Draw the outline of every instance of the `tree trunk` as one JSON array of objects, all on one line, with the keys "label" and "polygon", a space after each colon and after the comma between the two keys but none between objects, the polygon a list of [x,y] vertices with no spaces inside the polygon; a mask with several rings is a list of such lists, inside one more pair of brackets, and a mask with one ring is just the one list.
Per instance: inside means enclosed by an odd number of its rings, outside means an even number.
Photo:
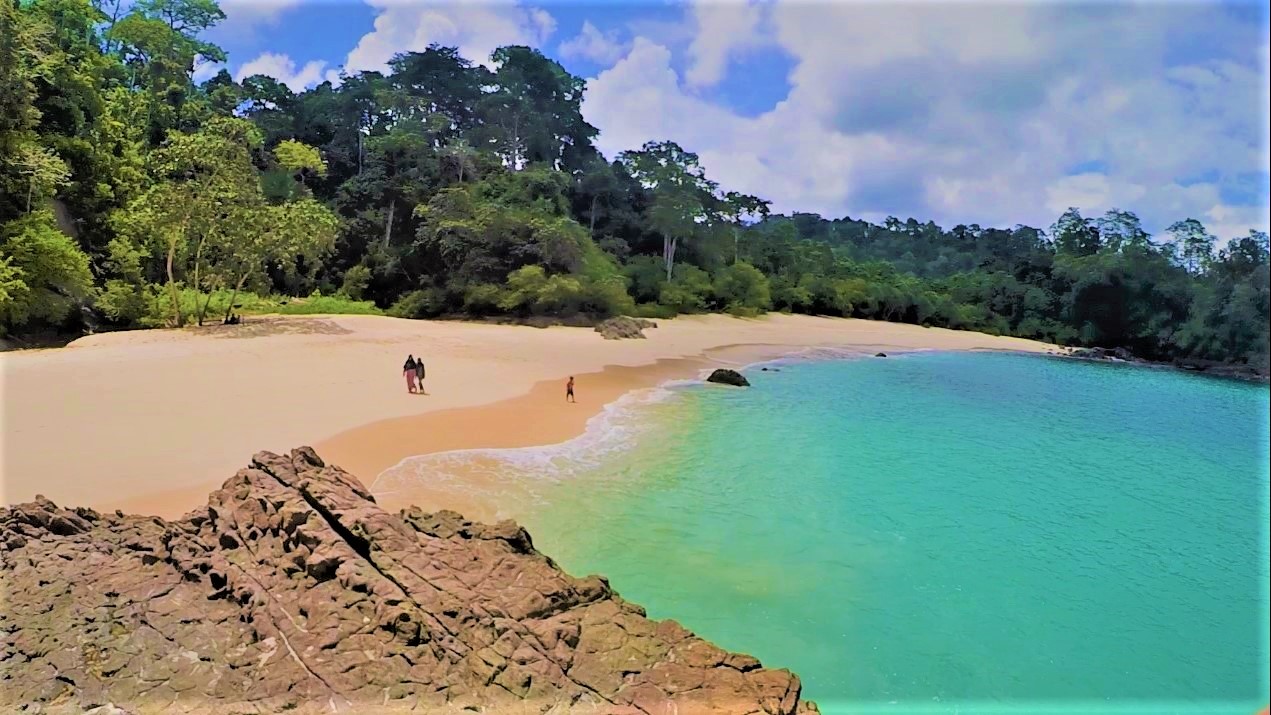
[{"label": "tree trunk", "polygon": [[738,231],[735,226],[733,230],[734,244],[734,264],[738,263],[739,259],[739,235]]},{"label": "tree trunk", "polygon": [[231,298],[227,306],[224,320],[228,321],[233,310],[235,301],[237,296],[250,273],[250,270],[242,274],[236,284],[232,292]]},{"label": "tree trunk", "polygon": [[210,306],[210,302],[213,296],[213,293],[210,289],[199,313],[198,325],[202,326],[204,318]]},{"label": "tree trunk", "polygon": [[33,196],[34,178],[34,174],[33,172],[28,184],[28,194],[26,204],[26,213],[30,213]]},{"label": "tree trunk", "polygon": [[[201,253],[205,242],[205,238],[201,238],[197,246],[196,251],[193,276],[193,284],[196,291],[196,295],[201,292],[200,270],[201,264]],[[202,326],[205,312],[205,309],[199,309],[196,317],[197,325]],[[210,302],[210,293],[208,299]]]},{"label": "tree trunk", "polygon": [[395,201],[390,200],[389,209],[384,238],[384,247],[387,248],[389,247],[391,233],[394,221],[395,207]]},{"label": "tree trunk", "polygon": [[180,307],[180,301],[174,278],[174,262],[176,247],[176,242],[170,242],[166,262],[166,270],[171,301],[173,306],[174,314],[175,327],[179,327],[183,324]]},{"label": "tree trunk", "polygon": [[598,196],[594,196],[591,203],[589,232],[594,241],[594,233],[595,219],[596,207]]},{"label": "tree trunk", "polygon": [[668,283],[672,280],[674,260],[678,241],[676,237],[664,238],[664,258],[666,270],[666,276]]}]

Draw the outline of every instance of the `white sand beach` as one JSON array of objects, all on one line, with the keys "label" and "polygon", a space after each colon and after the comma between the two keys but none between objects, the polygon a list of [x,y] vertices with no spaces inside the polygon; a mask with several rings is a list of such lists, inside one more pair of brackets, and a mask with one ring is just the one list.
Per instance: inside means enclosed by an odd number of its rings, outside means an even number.
[{"label": "white sand beach", "polygon": [[[1058,351],[1054,346],[1028,340],[881,322],[779,315],[749,320],[711,314],[663,321],[642,340],[604,340],[591,329],[404,320],[372,316],[258,317],[241,326],[109,333],[83,338],[64,348],[0,353],[0,499],[5,505],[29,501],[39,493],[60,504],[176,516],[203,503],[206,495],[261,450],[281,451],[305,444],[366,482],[407,456],[461,448],[526,446],[559,442],[583,432],[587,419],[629,390],[695,374],[712,365],[740,365],[810,347],[848,348],[867,352],[910,349]],[[408,394],[401,373],[402,362],[409,353],[425,357],[427,395]],[[578,404],[563,400],[564,380],[577,376]]]}]

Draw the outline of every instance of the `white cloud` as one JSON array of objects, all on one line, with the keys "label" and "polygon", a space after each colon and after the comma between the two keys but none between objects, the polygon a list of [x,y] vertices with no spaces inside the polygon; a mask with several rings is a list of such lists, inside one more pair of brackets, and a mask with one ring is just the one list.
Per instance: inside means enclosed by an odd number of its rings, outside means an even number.
[{"label": "white cloud", "polygon": [[[1240,22],[1218,7],[1202,4],[1097,5],[994,3],[967,7],[935,3],[835,4],[775,0],[755,24],[737,19],[750,5],[724,5],[743,38],[719,37],[718,25],[700,22],[683,79],[675,74],[671,45],[637,37],[628,56],[590,82],[582,111],[601,131],[598,144],[609,156],[652,139],[671,139],[699,154],[709,173],[725,187],[771,198],[776,210],[870,217],[891,213],[941,222],[1046,226],[1068,205],[1078,205],[1088,214],[1114,207],[1138,211],[1149,228],[1159,231],[1174,220],[1194,215],[1224,238],[1267,226],[1266,209],[1223,201],[1224,177],[1265,175],[1271,162],[1267,142],[1268,54],[1266,29]],[[772,41],[795,60],[788,95],[763,115],[748,118],[696,96],[691,88],[711,85],[724,76],[737,50]],[[1072,167],[1092,162],[1101,168],[1072,176]]]},{"label": "white cloud", "polygon": [[763,44],[759,30],[762,19],[762,6],[747,0],[735,0],[723,2],[719,0],[697,0],[691,7],[691,12],[697,32],[688,48],[689,64],[685,77],[689,85],[696,87],[708,87],[717,84],[724,76],[728,62],[733,56],[745,50]]},{"label": "white cloud", "polygon": [[239,36],[245,33],[254,33],[261,28],[276,25],[284,12],[301,5],[302,0],[223,0],[219,5],[227,17],[213,29],[209,36],[214,42],[219,38]]},{"label": "white cloud", "polygon": [[221,70],[226,68],[226,64],[215,62],[203,62],[197,66],[192,74],[192,79],[195,84],[200,84],[210,79],[218,74]]},{"label": "white cloud", "polygon": [[626,46],[617,39],[616,32],[603,33],[589,21],[584,21],[580,34],[561,43],[558,49],[563,57],[573,59],[584,59],[603,66],[610,66],[626,52]]},{"label": "white cloud", "polygon": [[325,61],[313,60],[297,70],[296,63],[287,55],[267,52],[242,65],[235,74],[235,80],[241,82],[244,78],[259,74],[270,76],[286,85],[294,92],[300,92],[307,88],[319,84],[331,74]]},{"label": "white cloud", "polygon": [[363,36],[347,57],[344,67],[349,72],[372,70],[385,72],[388,60],[396,54],[409,51],[422,51],[434,43],[458,48],[462,57],[488,65],[490,54],[500,46],[513,45],[541,46],[555,30],[555,19],[544,10],[526,7],[509,2],[491,0],[465,3],[445,2],[434,0],[419,2],[408,0],[367,0],[369,5],[379,10],[373,31]]}]

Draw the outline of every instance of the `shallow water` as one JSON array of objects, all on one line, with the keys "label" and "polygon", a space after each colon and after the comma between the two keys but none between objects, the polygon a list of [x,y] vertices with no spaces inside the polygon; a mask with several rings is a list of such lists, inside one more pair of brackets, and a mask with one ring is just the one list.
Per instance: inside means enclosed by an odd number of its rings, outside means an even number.
[{"label": "shallow water", "polygon": [[[1209,712],[1247,715],[1268,699],[1267,656],[1268,389],[1164,371],[999,354],[921,353],[883,359],[789,362],[772,371],[749,370],[749,391],[690,384],[646,393],[607,413],[585,437],[561,447],[480,455],[501,477],[500,488],[517,492],[532,506],[523,516],[539,547],[573,574],[603,573],[625,597],[658,618],[673,617],[703,637],[800,674],[808,696],[829,712]],[[415,465],[435,477],[444,461],[474,456],[456,455]]]}]

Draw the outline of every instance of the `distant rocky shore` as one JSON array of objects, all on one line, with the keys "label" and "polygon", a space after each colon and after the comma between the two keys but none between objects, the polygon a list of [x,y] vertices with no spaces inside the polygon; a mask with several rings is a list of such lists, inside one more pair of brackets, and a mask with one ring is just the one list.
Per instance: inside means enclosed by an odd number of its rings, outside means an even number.
[{"label": "distant rocky shore", "polygon": [[816,712],[815,705],[800,700],[800,679],[788,671],[766,669],[753,657],[725,652],[670,621],[651,621],[640,607],[623,601],[603,577],[572,578],[535,549],[526,530],[509,521],[485,526],[451,512],[383,511],[358,481],[303,447],[284,457],[264,452],[209,497],[208,504],[176,521],[57,507],[47,499],[0,510],[0,711],[34,713],[399,713],[723,713],[780,715]]},{"label": "distant rocky shore", "polygon": [[1131,363],[1147,366],[1166,367],[1213,376],[1265,383],[1271,379],[1271,372],[1265,366],[1190,359],[1182,359],[1166,362],[1147,360],[1136,356],[1127,348],[1113,348],[1093,347],[1070,349],[1062,356],[1077,359],[1099,361]]}]

